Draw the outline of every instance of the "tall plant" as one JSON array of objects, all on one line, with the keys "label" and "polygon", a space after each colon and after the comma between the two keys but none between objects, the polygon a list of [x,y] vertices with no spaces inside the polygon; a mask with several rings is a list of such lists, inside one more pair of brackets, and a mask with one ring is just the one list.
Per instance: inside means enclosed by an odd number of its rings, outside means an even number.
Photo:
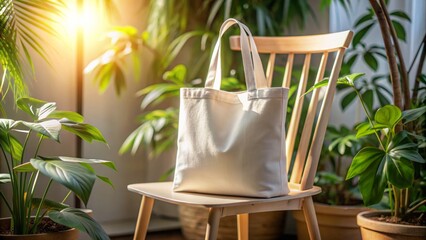
[{"label": "tall plant", "polygon": [[[93,219],[81,210],[76,209],[64,204],[72,192],[87,205],[92,189],[97,178],[107,183],[112,184],[107,177],[97,175],[92,165],[101,164],[115,170],[115,165],[109,161],[59,156],[42,156],[40,150],[44,141],[48,139],[59,143],[61,130],[67,131],[89,142],[96,141],[105,143],[105,139],[97,128],[83,122],[83,117],[77,113],[66,111],[57,111],[55,102],[46,102],[31,98],[20,98],[17,103],[18,108],[29,116],[33,121],[19,120],[0,118],[0,143],[2,165],[6,171],[0,174],[0,184],[11,184],[12,195],[10,200],[3,192],[0,192],[1,199],[6,205],[11,217],[11,233],[16,235],[40,233],[42,224],[42,219],[47,216],[57,223],[86,232],[94,239],[109,239],[99,224]],[[47,195],[54,181],[69,189],[62,201],[58,202],[48,199]],[[31,149],[29,146],[35,136],[38,140],[36,149]],[[44,185],[40,178],[41,173],[48,178],[48,183]],[[37,189],[43,190],[43,194],[39,196],[35,195]]]}]

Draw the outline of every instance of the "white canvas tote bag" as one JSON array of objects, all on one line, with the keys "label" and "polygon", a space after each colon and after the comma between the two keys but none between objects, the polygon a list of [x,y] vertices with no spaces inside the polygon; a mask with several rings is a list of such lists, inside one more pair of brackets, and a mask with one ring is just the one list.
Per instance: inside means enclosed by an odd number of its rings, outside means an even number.
[{"label": "white canvas tote bag", "polygon": [[[287,104],[288,89],[280,87],[271,88],[267,87],[263,68],[252,35],[246,26],[234,19],[228,19],[222,25],[217,42],[214,49],[207,78],[205,84],[205,88],[182,88],[180,94],[180,106],[178,136],[178,148],[173,188],[176,191],[183,191],[216,194],[258,197],[271,197],[284,195],[289,192],[287,181],[285,150],[285,132],[284,128]],[[220,60],[220,41],[223,34],[233,24],[239,24],[240,31],[244,71],[247,88],[246,92],[228,92],[220,90],[221,77]]]}]

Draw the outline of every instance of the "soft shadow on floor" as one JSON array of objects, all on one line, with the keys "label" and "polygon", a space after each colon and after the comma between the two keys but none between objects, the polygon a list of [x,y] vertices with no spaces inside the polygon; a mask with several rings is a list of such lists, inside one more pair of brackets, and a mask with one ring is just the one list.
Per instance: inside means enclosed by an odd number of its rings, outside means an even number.
[{"label": "soft shadow on floor", "polygon": [[[179,230],[176,230],[172,231],[167,231],[152,233],[148,233],[146,240],[184,240],[183,236]],[[122,237],[112,237],[111,240],[132,240],[134,236],[124,236]],[[297,240],[297,237],[292,235],[286,235],[282,236],[281,240]]]},{"label": "soft shadow on floor", "polygon": [[[178,230],[174,230],[176,231],[166,231],[160,232],[148,233],[147,237],[145,238],[148,240],[184,240],[184,239],[180,231]],[[133,238],[133,236],[125,236],[121,237],[112,237],[111,240],[132,240]]]}]

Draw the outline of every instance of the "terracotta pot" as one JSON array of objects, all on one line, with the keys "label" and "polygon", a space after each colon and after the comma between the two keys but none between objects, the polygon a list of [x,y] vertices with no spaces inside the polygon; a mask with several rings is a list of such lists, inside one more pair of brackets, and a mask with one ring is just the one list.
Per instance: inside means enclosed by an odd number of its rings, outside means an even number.
[{"label": "terracotta pot", "polygon": [[369,212],[362,212],[358,214],[357,218],[357,222],[361,229],[362,239],[365,240],[422,240],[426,239],[426,226],[418,226],[388,223],[374,220],[369,218],[384,215],[390,215],[390,211],[371,211]]},{"label": "terracotta pot", "polygon": [[[36,234],[22,235],[10,235],[0,234],[0,239],[5,240],[60,240],[77,240],[79,236],[79,232],[77,229],[73,228],[71,229],[59,232],[47,233]],[[10,227],[10,218],[2,218],[4,219],[0,219],[0,225],[4,229],[6,229]]]},{"label": "terracotta pot", "polygon": [[[357,214],[368,209],[362,206],[334,206],[323,204],[318,203],[314,203],[319,227],[321,236],[322,239],[331,240],[351,239],[352,240],[361,240],[361,235],[360,230],[357,224],[356,219]],[[298,240],[310,240],[309,236],[304,218],[303,211],[293,211],[293,216],[296,220],[297,232]]]},{"label": "terracotta pot", "polygon": [[[283,234],[285,222],[285,212],[267,212],[261,213],[250,214],[249,219],[249,238],[259,240],[280,240]],[[204,239],[208,213],[207,209],[183,206],[179,206],[179,217],[181,222],[183,235],[188,240],[195,240]],[[230,216],[228,217],[221,218],[220,223],[217,240],[237,240],[237,223],[236,216]]]}]

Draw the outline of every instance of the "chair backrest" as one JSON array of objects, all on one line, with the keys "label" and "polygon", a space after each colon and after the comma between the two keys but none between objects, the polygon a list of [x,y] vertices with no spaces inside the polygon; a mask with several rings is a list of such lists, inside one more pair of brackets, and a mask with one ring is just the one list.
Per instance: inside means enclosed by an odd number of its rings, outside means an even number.
[{"label": "chair backrest", "polygon": [[[310,189],[313,185],[329,117],[336,86],[336,82],[339,75],[344,53],[352,39],[353,34],[350,30],[336,33],[317,35],[282,37],[254,37],[257,48],[260,54],[269,54],[269,59],[266,71],[266,75],[269,86],[271,85],[274,73],[276,62],[283,62],[285,67],[282,83],[282,87],[290,87],[293,72],[295,64],[295,58],[302,59],[303,65],[298,83],[294,85],[297,87],[294,105],[292,109],[290,121],[287,125],[286,148],[287,166],[287,170],[291,183],[300,184],[300,190]],[[314,84],[322,80],[325,76],[327,65],[332,66],[329,76],[329,82],[323,95],[324,89],[316,89],[312,93],[304,95],[307,90]],[[230,46],[232,50],[240,50],[240,43],[238,35],[230,37]],[[311,67],[311,60],[314,55],[320,56],[319,65]],[[316,72],[316,76],[314,81],[308,81],[309,74],[313,73],[314,68]],[[302,113],[304,108],[306,113]]]}]

